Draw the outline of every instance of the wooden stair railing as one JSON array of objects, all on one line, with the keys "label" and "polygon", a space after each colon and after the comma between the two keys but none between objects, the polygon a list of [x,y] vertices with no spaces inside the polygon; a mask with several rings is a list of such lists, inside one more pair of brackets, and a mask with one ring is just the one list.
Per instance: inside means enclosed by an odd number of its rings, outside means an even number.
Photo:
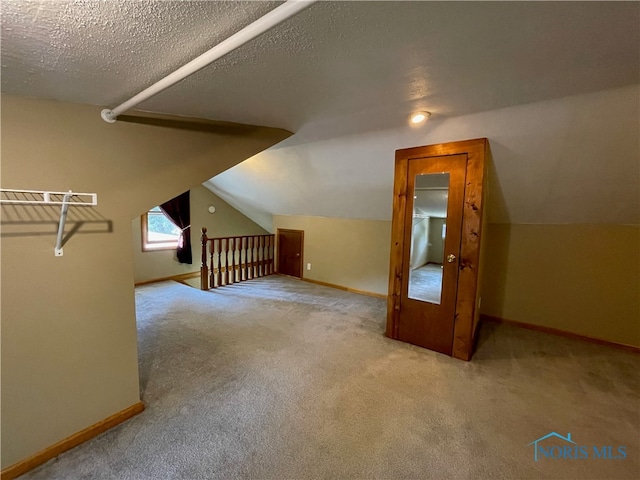
[{"label": "wooden stair railing", "polygon": [[275,235],[271,234],[265,235],[240,236],[207,238],[207,228],[203,227],[201,239],[202,248],[201,267],[201,290],[207,290],[273,274],[275,269],[274,265]]}]

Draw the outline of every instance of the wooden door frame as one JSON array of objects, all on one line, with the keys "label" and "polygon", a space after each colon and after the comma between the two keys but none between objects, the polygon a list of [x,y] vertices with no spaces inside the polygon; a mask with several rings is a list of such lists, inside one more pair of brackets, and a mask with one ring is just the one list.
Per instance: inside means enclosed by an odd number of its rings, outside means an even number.
[{"label": "wooden door frame", "polygon": [[[279,269],[279,245],[280,241],[279,237],[281,231],[286,232],[296,232],[301,234],[301,260],[300,277],[301,281],[304,277],[304,230],[291,229],[287,228],[276,228],[276,246],[275,265],[276,273],[280,274]],[[299,278],[283,274],[281,274],[292,278]]]},{"label": "wooden door frame", "polygon": [[480,250],[479,246],[483,223],[483,215],[485,204],[485,180],[487,163],[484,159],[490,157],[489,144],[486,138],[396,150],[395,165],[392,227],[386,336],[394,339],[398,338],[401,292],[403,277],[402,263],[404,248],[405,213],[407,204],[408,164],[410,159],[461,154],[467,154],[467,171],[464,198],[458,280],[458,294],[456,299],[452,356],[464,360],[470,360],[473,352],[475,332],[479,317],[478,300],[478,289]]}]

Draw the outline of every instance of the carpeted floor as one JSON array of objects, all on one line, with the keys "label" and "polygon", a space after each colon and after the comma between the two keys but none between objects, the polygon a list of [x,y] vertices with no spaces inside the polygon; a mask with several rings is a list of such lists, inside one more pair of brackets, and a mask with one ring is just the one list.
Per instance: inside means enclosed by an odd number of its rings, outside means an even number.
[{"label": "carpeted floor", "polygon": [[[148,408],[142,414],[22,477],[37,479],[418,479],[639,478],[639,356],[609,348],[507,326],[484,325],[476,356],[470,364],[384,337],[385,301],[281,277],[273,276],[206,293],[171,281],[137,288],[137,307],[142,398]],[[583,446],[626,445],[626,459],[534,459],[532,441],[554,431]],[[563,444],[556,439],[549,439],[547,445]]]}]

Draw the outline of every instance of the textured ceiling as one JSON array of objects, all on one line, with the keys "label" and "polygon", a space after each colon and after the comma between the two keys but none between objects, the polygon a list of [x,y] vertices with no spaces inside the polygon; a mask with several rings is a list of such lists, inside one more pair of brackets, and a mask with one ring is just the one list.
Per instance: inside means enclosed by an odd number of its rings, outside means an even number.
[{"label": "textured ceiling", "polygon": [[278,2],[232,2],[131,0],[123,1],[56,1],[2,0],[2,92],[80,103],[110,106],[120,103],[214,45],[276,6]]},{"label": "textured ceiling", "polygon": [[[319,2],[165,92],[139,106],[143,110],[286,128],[294,131],[310,121],[358,112],[386,112],[390,122],[416,108],[425,107],[438,116],[454,116],[638,82],[638,6],[631,4],[553,2],[542,4],[534,2]],[[48,1],[2,0],[2,92],[114,107],[277,6],[280,2],[139,1]]]},{"label": "textured ceiling", "polygon": [[[474,114],[638,84],[640,67],[640,4],[634,2],[320,2],[138,107],[142,110],[285,128],[297,132],[291,139],[212,181],[209,186],[255,218],[281,213],[364,218],[389,218],[393,149],[441,141],[483,136],[506,137],[517,152],[539,134],[558,147],[572,122],[563,115],[564,123],[534,115],[529,124],[498,123],[466,131],[450,123]],[[277,6],[280,2],[25,0],[2,0],[2,93],[114,107]],[[586,214],[578,191],[574,201],[566,194],[535,209],[520,193],[549,182],[553,169],[543,160],[529,155],[530,164],[521,165],[509,150],[494,152],[498,179],[508,192],[505,205],[494,209],[499,220],[532,222],[599,221],[605,215]],[[419,108],[434,112],[426,128],[447,125],[447,134],[421,134],[406,127],[406,115]],[[621,190],[632,195],[639,187],[628,176],[622,179]],[[391,135],[371,134],[372,146],[365,144],[368,132],[393,131]],[[564,154],[560,148],[551,155],[554,162]],[[619,218],[637,218],[632,210]],[[357,140],[336,141],[342,136]],[[595,173],[587,182],[598,181]]]}]

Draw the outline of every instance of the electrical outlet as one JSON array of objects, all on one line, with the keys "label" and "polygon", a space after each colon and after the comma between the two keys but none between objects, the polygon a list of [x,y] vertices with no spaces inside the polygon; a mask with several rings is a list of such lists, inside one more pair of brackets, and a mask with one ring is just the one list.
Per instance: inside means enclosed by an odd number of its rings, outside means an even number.
[{"label": "electrical outlet", "polygon": [[311,263],[307,263],[307,270],[311,270]]}]

